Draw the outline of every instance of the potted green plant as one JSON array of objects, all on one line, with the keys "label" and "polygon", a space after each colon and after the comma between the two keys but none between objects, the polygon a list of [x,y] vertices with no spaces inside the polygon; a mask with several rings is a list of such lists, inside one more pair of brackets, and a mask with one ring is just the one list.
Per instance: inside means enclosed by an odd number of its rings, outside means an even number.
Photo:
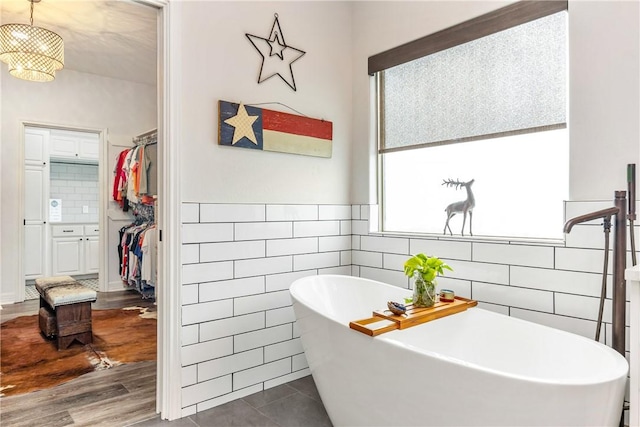
[{"label": "potted green plant", "polygon": [[434,305],[436,298],[436,293],[435,289],[436,283],[435,279],[440,275],[444,275],[444,269],[454,271],[451,267],[437,257],[430,257],[420,253],[408,259],[404,264],[404,274],[414,279],[413,296],[412,304],[416,307],[430,307]]}]

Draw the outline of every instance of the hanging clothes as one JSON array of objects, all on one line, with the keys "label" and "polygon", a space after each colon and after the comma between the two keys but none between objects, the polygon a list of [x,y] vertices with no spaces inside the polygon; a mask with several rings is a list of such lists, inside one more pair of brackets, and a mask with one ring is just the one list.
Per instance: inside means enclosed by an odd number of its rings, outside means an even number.
[{"label": "hanging clothes", "polygon": [[151,163],[145,146],[157,143],[157,133],[149,132],[133,139],[136,146],[121,151],[116,158],[112,195],[113,199],[122,207],[123,211],[131,211],[136,219],[132,224],[122,227],[119,231],[118,253],[120,278],[126,287],[133,288],[142,294],[143,298],[155,298],[155,288],[157,281],[157,260],[158,252],[156,227],[154,223],[155,210],[154,206],[155,196],[149,194],[149,172]]},{"label": "hanging clothes", "polygon": [[143,223],[139,224],[135,222],[120,229],[120,242],[118,250],[120,258],[120,276],[125,286],[134,288],[142,294],[143,298],[154,298],[157,279],[156,263],[157,249],[156,228],[155,224]]},{"label": "hanging clothes", "polygon": [[114,180],[112,196],[114,201],[118,202],[124,211],[128,211],[130,206],[139,203],[152,203],[153,199],[149,194],[149,171],[151,164],[147,151],[144,145],[140,145],[129,149],[126,149],[119,153],[116,159],[116,166],[114,170]]},{"label": "hanging clothes", "polygon": [[121,152],[117,157],[116,161],[116,165],[114,171],[114,181],[112,194],[113,200],[117,202],[122,207],[124,207],[126,198],[123,194],[123,189],[126,188],[126,183],[128,175],[124,168],[125,160],[129,153],[131,149],[126,149]]},{"label": "hanging clothes", "polygon": [[130,157],[128,166],[129,174],[127,182],[127,198],[129,202],[133,204],[138,203],[139,199],[136,190],[137,185],[138,181],[138,169],[140,148],[139,146],[132,149],[132,153]]},{"label": "hanging clothes", "polygon": [[141,246],[142,255],[141,278],[144,283],[145,283],[155,287],[157,280],[157,246],[156,227],[152,226],[146,230]]},{"label": "hanging clothes", "polygon": [[149,195],[149,171],[151,164],[147,150],[146,146],[142,146],[142,152],[140,158],[139,169],[138,192],[141,196],[145,195]]}]

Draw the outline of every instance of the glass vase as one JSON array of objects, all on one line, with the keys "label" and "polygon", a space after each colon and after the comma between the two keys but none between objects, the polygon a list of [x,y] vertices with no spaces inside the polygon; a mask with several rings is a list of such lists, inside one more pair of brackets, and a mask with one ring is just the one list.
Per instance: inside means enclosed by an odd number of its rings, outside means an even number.
[{"label": "glass vase", "polygon": [[429,307],[433,306],[436,300],[435,282],[425,282],[421,276],[417,275],[414,279],[413,296],[413,300],[412,302],[414,307]]}]

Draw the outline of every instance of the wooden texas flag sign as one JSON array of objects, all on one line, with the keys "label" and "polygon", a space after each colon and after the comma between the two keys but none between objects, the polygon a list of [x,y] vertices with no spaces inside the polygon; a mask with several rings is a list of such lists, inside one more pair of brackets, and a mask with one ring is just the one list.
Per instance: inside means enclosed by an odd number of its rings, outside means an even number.
[{"label": "wooden texas flag sign", "polygon": [[330,158],[332,154],[332,122],[260,108],[220,100],[219,105],[219,145],[256,149],[261,150]]}]

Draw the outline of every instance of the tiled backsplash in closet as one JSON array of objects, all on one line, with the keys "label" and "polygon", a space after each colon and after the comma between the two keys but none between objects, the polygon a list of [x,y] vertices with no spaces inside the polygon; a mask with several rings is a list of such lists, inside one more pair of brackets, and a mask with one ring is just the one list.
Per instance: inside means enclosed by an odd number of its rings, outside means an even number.
[{"label": "tiled backsplash in closet", "polygon": [[61,199],[62,203],[62,222],[73,222],[98,223],[98,205],[99,201],[98,172],[98,164],[86,164],[64,163],[52,161],[50,165],[50,199]]}]

